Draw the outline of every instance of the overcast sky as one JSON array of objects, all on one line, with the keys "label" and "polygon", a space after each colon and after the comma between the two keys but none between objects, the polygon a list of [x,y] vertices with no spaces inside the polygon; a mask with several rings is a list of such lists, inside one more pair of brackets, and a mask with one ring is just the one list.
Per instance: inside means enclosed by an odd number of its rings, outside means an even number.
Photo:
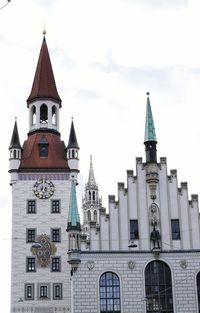
[{"label": "overcast sky", "polygon": [[[21,145],[26,138],[28,130],[28,112],[26,101],[31,89],[43,36],[42,32],[45,26],[47,33],[46,38],[59,94],[62,99],[60,129],[62,139],[67,143],[72,115],[80,148],[80,169],[78,195],[79,208],[81,208],[81,195],[84,191],[84,185],[88,178],[90,154],[92,154],[96,181],[103,199],[103,205],[108,208],[108,194],[117,194],[117,182],[126,182],[126,172],[129,168],[135,171],[135,157],[145,157],[143,141],[144,135],[146,100],[146,92],[149,91],[158,143],[158,159],[163,156],[167,157],[168,171],[178,169],[178,182],[188,181],[189,196],[200,192],[200,130],[199,117],[200,98],[199,94],[200,86],[200,0],[50,0],[13,0],[0,11],[0,54],[1,158],[0,167],[1,179],[0,208],[1,212],[0,239],[1,254],[0,261],[0,301],[5,313],[9,313],[11,218],[11,189],[9,185],[8,162],[9,155],[8,151],[15,118],[17,116]],[[7,0],[0,0],[2,6]]]}]

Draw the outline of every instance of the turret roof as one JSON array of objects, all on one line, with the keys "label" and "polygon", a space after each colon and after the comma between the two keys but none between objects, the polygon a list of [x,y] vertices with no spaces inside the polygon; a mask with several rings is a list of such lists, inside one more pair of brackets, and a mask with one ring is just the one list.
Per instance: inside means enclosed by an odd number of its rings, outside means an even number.
[{"label": "turret roof", "polygon": [[17,125],[17,121],[16,120],[14,126],[11,140],[10,144],[9,149],[16,148],[21,149],[21,145],[20,143],[18,129]]},{"label": "turret roof", "polygon": [[58,94],[54,77],[53,71],[47,46],[45,36],[44,36],[41,48],[37,66],[33,83],[31,92],[27,100],[27,104],[29,105],[29,103],[37,99],[52,99],[61,105],[61,100]]},{"label": "turret roof", "polygon": [[74,180],[72,180],[71,185],[70,202],[69,208],[68,221],[67,231],[74,229],[79,230],[80,230],[80,218],[78,213],[78,209],[76,193],[76,184]]},{"label": "turret roof", "polygon": [[145,134],[144,143],[149,141],[153,141],[157,142],[155,129],[154,124],[152,112],[151,107],[149,96],[149,93],[147,93],[147,97],[146,114],[145,130]]},{"label": "turret roof", "polygon": [[67,148],[78,148],[79,150],[79,147],[76,136],[74,125],[74,124],[72,119],[70,133],[68,143]]}]

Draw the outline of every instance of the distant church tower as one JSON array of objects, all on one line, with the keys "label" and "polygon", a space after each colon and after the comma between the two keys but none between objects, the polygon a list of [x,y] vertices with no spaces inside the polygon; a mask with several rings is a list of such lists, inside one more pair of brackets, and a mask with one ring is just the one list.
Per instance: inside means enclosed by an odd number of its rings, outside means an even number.
[{"label": "distant church tower", "polygon": [[88,181],[85,186],[85,192],[82,203],[83,217],[83,231],[87,236],[87,240],[89,241],[90,226],[92,222],[95,226],[99,226],[100,209],[102,206],[102,200],[99,194],[98,186],[95,180],[94,171],[93,169],[92,156],[90,156],[90,164]]},{"label": "distant church tower", "polygon": [[66,231],[71,191],[72,179],[77,181],[77,176],[79,172],[78,145],[73,122],[72,122],[68,146],[61,140],[59,130],[59,115],[61,107],[61,100],[57,90],[48,50],[46,40],[44,35],[31,92],[27,100],[27,105],[29,112],[29,128],[28,137],[21,148],[16,120],[10,144],[10,157],[9,161],[10,183],[12,187],[12,255],[11,300],[11,312],[31,312],[40,313],[71,312],[70,301],[70,270],[67,262],[68,238]]}]

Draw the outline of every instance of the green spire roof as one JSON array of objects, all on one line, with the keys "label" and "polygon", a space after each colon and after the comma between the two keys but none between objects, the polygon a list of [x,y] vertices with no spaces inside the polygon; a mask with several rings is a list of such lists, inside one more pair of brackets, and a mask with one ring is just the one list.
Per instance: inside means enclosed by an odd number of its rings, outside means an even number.
[{"label": "green spire roof", "polygon": [[153,118],[151,107],[149,96],[149,93],[147,93],[147,98],[146,115],[145,132],[145,134],[144,143],[150,141],[152,141],[157,142],[155,130]]},{"label": "green spire roof", "polygon": [[76,184],[74,180],[72,180],[71,186],[70,203],[69,207],[68,222],[67,231],[75,229],[76,230],[80,230],[80,220],[78,212],[77,198],[76,195]]}]

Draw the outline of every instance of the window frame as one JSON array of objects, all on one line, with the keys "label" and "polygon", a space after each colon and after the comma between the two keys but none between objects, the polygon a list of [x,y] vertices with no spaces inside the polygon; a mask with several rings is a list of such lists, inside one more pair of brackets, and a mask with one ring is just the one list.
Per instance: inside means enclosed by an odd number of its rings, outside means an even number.
[{"label": "window frame", "polygon": [[[31,243],[35,242],[36,238],[36,228],[27,228],[26,231],[26,243]],[[35,238],[30,240],[29,240],[29,236],[31,238]],[[34,232],[31,234],[29,234],[29,232]]]},{"label": "window frame", "polygon": [[[139,230],[138,219],[130,219],[129,225],[130,229],[130,240],[138,240],[139,238]],[[132,231],[132,227],[134,230],[135,231]],[[130,225],[133,224],[133,226]]]},{"label": "window frame", "polygon": [[[172,240],[179,240],[181,239],[180,230],[180,223],[179,219],[171,219],[171,232]],[[179,231],[174,231],[177,230]]]},{"label": "window frame", "polygon": [[[36,261],[35,257],[26,257],[26,272],[36,272]],[[30,266],[30,270],[29,268]]]},{"label": "window frame", "polygon": [[99,279],[99,312],[102,313],[113,312],[117,313],[121,313],[121,282],[119,277],[115,272],[109,271],[103,272]]},{"label": "window frame", "polygon": [[[50,300],[50,283],[38,283],[37,290],[38,288],[38,300],[43,300],[41,301]],[[46,296],[41,296],[41,288],[45,288],[46,290]]]},{"label": "window frame", "polygon": [[[28,301],[33,300],[34,300],[34,283],[25,283],[24,288],[24,299]],[[29,286],[31,289],[31,295],[29,298],[28,294],[28,290]]]},{"label": "window frame", "polygon": [[[51,213],[53,214],[57,214],[61,213],[61,203],[60,199],[52,199],[51,202]],[[55,202],[55,206],[54,208],[54,204]],[[58,203],[58,208],[57,206]]]},{"label": "window frame", "polygon": [[[53,242],[60,243],[61,241],[61,228],[51,228],[51,241]],[[59,232],[57,234],[53,233],[55,232]]]},{"label": "window frame", "polygon": [[36,199],[28,199],[27,202],[27,214],[36,214],[37,212],[37,204]]},{"label": "window frame", "polygon": [[[62,287],[63,289],[62,283],[53,283],[53,300],[62,300]],[[58,287],[59,285],[59,296],[56,296],[56,287]]]},{"label": "window frame", "polygon": [[51,260],[51,272],[61,272],[61,257],[52,257]]}]

